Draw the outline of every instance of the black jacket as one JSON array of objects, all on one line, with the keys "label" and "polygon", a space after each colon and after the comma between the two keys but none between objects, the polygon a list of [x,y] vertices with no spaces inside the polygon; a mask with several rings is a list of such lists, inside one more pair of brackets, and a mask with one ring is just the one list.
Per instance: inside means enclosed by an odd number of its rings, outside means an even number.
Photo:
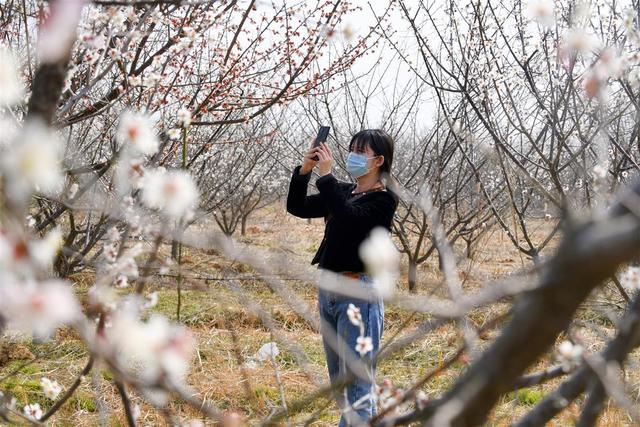
[{"label": "black jacket", "polygon": [[393,218],[398,202],[396,196],[387,191],[376,191],[360,195],[350,194],[357,184],[340,182],[331,173],[319,178],[315,182],[320,193],[307,196],[307,189],[311,174],[300,175],[300,165],[293,170],[287,201],[287,212],[301,218],[325,217],[324,237],[311,263],[318,263],[319,267],[337,272],[345,271],[364,272],[364,267],[358,252],[360,244],[365,240],[374,227],[381,226],[390,230]]}]

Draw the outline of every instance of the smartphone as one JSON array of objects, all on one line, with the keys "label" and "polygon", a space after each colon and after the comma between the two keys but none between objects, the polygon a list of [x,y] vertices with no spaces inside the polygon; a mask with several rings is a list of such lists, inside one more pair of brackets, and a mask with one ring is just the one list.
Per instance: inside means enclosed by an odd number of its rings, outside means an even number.
[{"label": "smartphone", "polygon": [[[314,148],[320,146],[321,143],[326,142],[329,133],[330,127],[328,126],[321,126],[319,130],[316,138],[313,145]],[[316,156],[312,158],[312,160],[317,161],[319,160],[318,156]]]}]

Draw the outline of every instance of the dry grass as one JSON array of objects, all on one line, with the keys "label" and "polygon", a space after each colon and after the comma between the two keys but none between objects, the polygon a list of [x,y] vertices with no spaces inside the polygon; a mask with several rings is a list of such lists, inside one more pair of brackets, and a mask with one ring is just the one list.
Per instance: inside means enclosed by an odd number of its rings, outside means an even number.
[{"label": "dry grass", "polygon": [[[268,362],[253,368],[240,368],[237,353],[244,362],[273,337],[257,316],[247,309],[247,302],[228,289],[219,281],[208,281],[205,290],[182,290],[181,318],[196,335],[198,344],[188,382],[223,411],[240,413],[248,424],[254,424],[280,408],[282,403],[273,365]],[[18,367],[26,360],[31,360],[17,375],[0,383],[0,388],[13,392],[22,406],[27,402],[40,402],[44,408],[51,406],[39,390],[39,379],[45,375],[68,387],[86,362],[87,354],[78,336],[62,329],[51,342],[36,345],[28,341],[5,340],[0,353],[0,378]],[[325,380],[324,356],[319,336],[259,279],[241,280],[244,290],[274,318],[283,336],[303,349],[310,363],[311,371],[308,375],[296,362],[294,357],[281,343],[277,366],[289,406],[314,390],[313,379]],[[282,205],[276,204],[264,210],[250,220],[247,235],[239,240],[273,253],[286,253],[291,260],[301,264],[308,264],[322,236],[323,221],[316,218],[309,223],[286,214]],[[463,341],[459,331],[453,324],[446,324],[381,363],[377,379],[389,378],[399,387],[407,387],[455,353]],[[51,421],[52,425],[95,425],[99,423],[99,404],[108,408],[108,425],[126,425],[123,410],[109,372],[97,365],[91,381],[83,383],[78,392]],[[499,230],[490,230],[484,237],[473,260],[460,259],[460,276],[466,290],[472,292],[481,284],[502,277],[515,269],[527,266],[529,262],[516,252],[508,239]],[[554,389],[559,380],[502,398],[487,425],[504,426],[519,418],[544,394]],[[251,268],[224,259],[214,251],[186,251],[183,258],[185,269],[217,277],[223,268],[233,268],[239,275],[252,276]],[[317,411],[315,425],[331,425],[337,422],[337,410],[331,402],[321,399],[305,405],[292,419],[292,425],[300,425]],[[407,333],[427,318],[424,314],[414,315],[399,307],[386,305],[385,338],[392,337],[411,316],[404,328]],[[175,285],[166,286],[167,281],[160,278],[150,289],[159,292],[159,302],[155,310],[175,320],[177,302]],[[427,383],[424,390],[435,397],[452,384],[468,363],[466,358]],[[419,267],[420,293],[432,292],[442,280],[436,261],[432,260]],[[289,287],[314,310],[316,302],[316,291],[313,284],[287,280]],[[504,312],[509,304],[501,303],[472,312],[470,319],[479,326]],[[161,414],[134,394],[133,401],[140,404],[142,410],[141,425],[162,425],[166,423]],[[601,418],[600,426],[631,425],[624,411],[609,405]],[[558,418],[554,425],[572,425],[579,414],[579,406],[574,404]],[[580,312],[581,318],[599,322],[611,333],[612,327],[597,311],[586,309]],[[84,295],[92,280],[90,272],[73,277],[79,295]],[[181,402],[173,401],[170,408],[181,418],[195,417],[196,413]],[[586,330],[581,333],[593,348],[599,347],[602,339]],[[549,230],[550,224],[539,221],[533,237],[539,239]],[[487,347],[500,329],[495,329],[482,336],[480,347]],[[532,371],[541,369],[553,362],[553,355],[547,355]],[[629,371],[631,384],[640,382],[636,371]],[[398,286],[407,288],[404,278]]]}]

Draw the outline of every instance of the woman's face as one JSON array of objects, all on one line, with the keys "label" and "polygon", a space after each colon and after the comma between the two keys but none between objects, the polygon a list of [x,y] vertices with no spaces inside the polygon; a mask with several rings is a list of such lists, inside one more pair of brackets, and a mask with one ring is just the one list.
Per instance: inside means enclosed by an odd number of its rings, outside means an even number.
[{"label": "woman's face", "polygon": [[368,159],[368,168],[370,172],[379,167],[384,163],[384,157],[375,153],[368,144],[363,144],[363,147],[358,148],[357,144],[354,144],[352,151],[366,156]]}]

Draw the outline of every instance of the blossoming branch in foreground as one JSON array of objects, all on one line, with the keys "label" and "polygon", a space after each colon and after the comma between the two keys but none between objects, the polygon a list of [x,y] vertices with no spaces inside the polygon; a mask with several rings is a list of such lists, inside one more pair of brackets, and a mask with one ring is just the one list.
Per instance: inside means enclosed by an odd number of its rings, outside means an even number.
[{"label": "blossoming branch in foreground", "polygon": [[356,326],[360,326],[362,323],[362,317],[360,309],[354,305],[355,304],[350,303],[347,310],[347,315],[351,323]]},{"label": "blossoming branch in foreground", "polygon": [[42,268],[46,269],[51,266],[55,256],[60,249],[62,242],[61,233],[59,229],[55,229],[50,232],[42,239],[33,239],[28,235],[24,233],[18,234],[10,234],[6,231],[0,228],[0,272],[21,277],[32,277],[34,271]]},{"label": "blossoming branch in foreground", "polygon": [[44,395],[51,400],[55,400],[61,392],[62,388],[56,381],[52,381],[46,377],[42,377],[40,382]]},{"label": "blossoming branch in foreground", "polygon": [[154,131],[149,118],[145,115],[137,113],[131,111],[127,111],[121,115],[116,134],[116,139],[118,143],[122,144],[128,154],[135,156],[140,155],[152,155],[156,153],[159,147],[159,141]]},{"label": "blossoming branch in foreground", "polygon": [[148,172],[145,178],[143,186],[142,200],[148,207],[160,210],[168,216],[176,219],[182,217],[195,207],[198,197],[198,191],[191,175],[184,171],[178,170],[167,171],[161,168]]},{"label": "blossoming branch in foreground", "polygon": [[355,350],[362,356],[366,355],[368,353],[373,350],[373,347],[372,338],[367,336],[360,336],[357,338]]},{"label": "blossoming branch in foreground", "polygon": [[111,327],[106,329],[103,341],[98,341],[99,347],[109,355],[114,351],[118,361],[131,374],[151,383],[158,381],[162,378],[168,379],[171,383],[181,384],[188,371],[194,345],[194,338],[188,329],[181,325],[170,323],[164,316],[153,314],[146,323],[139,319],[139,312],[140,302],[131,300],[113,314]]},{"label": "blossoming branch in foreground", "polygon": [[372,275],[374,279],[374,286],[379,295],[383,297],[393,294],[395,287],[395,283],[398,272],[400,259],[400,255],[398,251],[390,237],[388,230],[381,227],[376,227],[371,232],[369,236],[361,245],[359,249],[359,254],[367,269]]},{"label": "blossoming branch in foreground", "polygon": [[569,341],[563,341],[558,347],[558,354],[557,358],[562,367],[565,372],[569,372],[570,371],[581,363],[584,349],[581,345],[573,343]]},{"label": "blossoming branch in foreground", "polygon": [[551,28],[555,23],[554,4],[552,0],[534,0],[529,2],[527,6],[527,10],[529,17],[537,21],[542,27],[547,28]]},{"label": "blossoming branch in foreground", "polygon": [[0,313],[7,321],[10,328],[21,332],[30,333],[42,338],[47,338],[60,326],[74,322],[81,316],[81,310],[69,283],[58,279],[53,279],[40,282],[30,280],[23,283],[11,281],[3,283],[0,287]]},{"label": "blossoming branch in foreground", "polygon": [[0,88],[3,88],[0,92],[0,108],[10,106],[20,102],[23,96],[23,87],[19,77],[17,62],[14,55],[6,46],[0,45]]},{"label": "blossoming branch in foreground", "polygon": [[53,193],[60,190],[63,182],[63,176],[60,166],[62,149],[62,145],[57,135],[43,123],[37,120],[31,120],[25,124],[22,130],[4,153],[0,162],[0,169],[6,181],[7,196],[12,200],[19,203],[25,203],[34,190],[46,193]]},{"label": "blossoming branch in foreground", "polygon": [[39,403],[32,403],[34,404],[29,404],[25,406],[24,406],[23,410],[24,416],[33,421],[37,421],[42,417],[43,413]]},{"label": "blossoming branch in foreground", "polygon": [[621,284],[626,291],[632,293],[636,292],[640,287],[640,266],[630,266],[620,274],[620,280]]}]

